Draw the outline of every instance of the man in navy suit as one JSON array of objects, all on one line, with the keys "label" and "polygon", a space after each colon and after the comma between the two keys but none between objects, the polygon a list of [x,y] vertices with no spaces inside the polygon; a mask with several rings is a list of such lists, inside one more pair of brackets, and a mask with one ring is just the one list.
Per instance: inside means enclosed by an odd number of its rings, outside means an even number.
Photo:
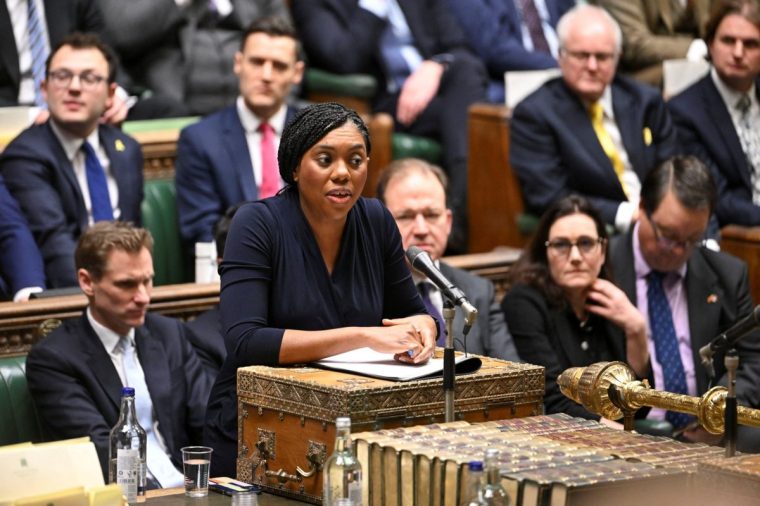
[{"label": "man in navy suit", "polygon": [[[610,245],[610,255],[616,281],[649,322],[649,379],[654,388],[664,391],[667,378],[674,370],[682,369],[685,393],[692,396],[704,394],[711,385],[707,370],[701,363],[699,349],[741,319],[747,317],[753,309],[746,264],[728,254],[712,251],[700,245],[715,203],[715,186],[708,169],[694,156],[673,158],[653,169],[643,181],[640,200],[641,218],[628,234],[617,236]],[[760,406],[760,334],[756,331],[739,340],[736,346],[741,361],[737,375],[736,392],[740,405],[756,408]],[[658,355],[657,350],[667,350],[662,343],[656,344],[651,327],[669,318],[678,353]],[[740,426],[739,447],[740,451],[758,451],[760,447],[760,430]],[[670,317],[656,319],[649,316],[655,299],[653,281],[664,294],[667,304],[664,314]],[[686,439],[707,441],[716,439],[701,428],[691,427],[682,434]],[[722,351],[714,357],[717,384],[726,385],[726,373]],[[647,417],[661,419],[666,416],[664,411],[652,409]]]},{"label": "man in navy suit", "polygon": [[26,300],[32,292],[41,291],[45,286],[44,267],[41,256],[17,203],[9,193],[0,175],[0,300],[11,298],[15,301]]},{"label": "man in navy suit", "polygon": [[80,317],[68,320],[33,347],[28,356],[26,369],[28,384],[48,437],[52,440],[89,436],[95,445],[104,476],[108,477],[109,433],[119,417],[122,386],[134,386],[138,420],[148,434],[147,467],[151,486],[179,486],[183,483],[181,447],[201,443],[205,410],[211,383],[191,345],[181,322],[148,312],[154,275],[151,254],[153,240],[149,232],[122,222],[99,222],[88,229],[81,237],[76,252],[79,286],[88,298],[88,307]]},{"label": "man in navy suit", "polygon": [[73,256],[77,239],[88,226],[100,219],[117,219],[140,223],[140,205],[143,194],[143,156],[137,142],[114,127],[99,123],[104,110],[110,105],[116,85],[113,80],[115,69],[112,53],[95,35],[74,33],[51,51],[42,88],[51,116],[46,123],[33,126],[24,131],[7,146],[0,158],[0,170],[10,191],[18,201],[43,256],[48,284],[51,288],[76,286],[77,279]]},{"label": "man in navy suit", "polygon": [[708,22],[705,36],[712,65],[710,73],[669,101],[668,105],[681,142],[689,153],[696,155],[712,168],[718,189],[718,199],[716,214],[721,225],[734,224],[749,226],[760,226],[760,87],[760,4],[755,0],[729,0],[721,3]]},{"label": "man in navy suit", "polygon": [[[540,214],[554,201],[571,193],[583,194],[599,209],[606,222],[625,232],[637,218],[640,182],[652,167],[676,153],[677,147],[674,128],[658,90],[615,75],[622,42],[619,26],[607,13],[598,7],[584,5],[575,8],[563,16],[558,25],[561,77],[548,82],[517,105],[512,117],[510,161],[519,178],[527,208],[532,213]],[[596,120],[592,122],[591,111],[597,112]]]},{"label": "man in navy suit", "polygon": [[[296,113],[285,102],[293,86],[301,82],[304,67],[295,30],[289,22],[282,18],[265,18],[252,24],[243,37],[240,50],[235,56],[234,70],[239,79],[240,95],[234,105],[226,108],[183,130],[179,139],[176,169],[177,201],[181,235],[189,245],[199,242],[210,242],[213,238],[213,227],[229,207],[243,201],[257,200],[273,195],[283,185],[276,167],[276,152],[280,136],[288,120]],[[267,159],[274,164],[276,181],[267,183],[262,193],[262,186],[267,180]],[[268,133],[262,129],[268,124]]]},{"label": "man in navy suit", "polygon": [[559,18],[576,4],[575,0],[470,0],[466,2],[459,0],[448,0],[449,7],[465,33],[471,46],[486,65],[492,80],[489,90],[489,100],[495,102],[504,102],[504,73],[508,71],[533,70],[545,69],[557,67],[559,44],[556,29]]},{"label": "man in navy suit", "polygon": [[[465,293],[478,312],[478,316],[464,342],[460,338],[464,323],[464,315],[461,308],[457,307],[452,327],[455,333],[455,349],[469,352],[512,361],[519,361],[515,345],[508,331],[503,312],[495,300],[494,285],[489,281],[447,264],[441,260],[447,245],[452,223],[452,211],[447,208],[446,195],[447,177],[440,168],[418,159],[396,160],[383,170],[377,183],[377,196],[386,206],[393,216],[401,234],[404,249],[415,246],[428,253],[444,275]],[[443,300],[441,292],[423,275],[413,270],[414,279],[426,305],[432,305],[431,313],[438,312],[437,318],[442,314]],[[445,344],[445,335],[439,332],[439,345]]]},{"label": "man in navy suit", "polygon": [[467,129],[468,109],[471,104],[485,100],[488,81],[484,65],[469,49],[466,38],[444,0],[295,0],[292,5],[293,15],[310,62],[317,67],[341,74],[360,73],[374,74],[379,85],[374,101],[374,110],[390,113],[395,119],[397,131],[433,137],[440,141],[442,149],[442,165],[451,181],[448,198],[454,215],[452,234],[449,240],[449,249],[459,252],[465,250],[467,230]]}]

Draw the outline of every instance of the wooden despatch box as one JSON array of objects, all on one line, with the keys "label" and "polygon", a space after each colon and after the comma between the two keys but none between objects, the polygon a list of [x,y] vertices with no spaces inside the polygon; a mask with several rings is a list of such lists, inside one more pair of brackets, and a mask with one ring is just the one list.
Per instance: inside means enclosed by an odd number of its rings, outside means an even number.
[{"label": "wooden despatch box", "polygon": [[[238,369],[237,381],[238,403],[238,444],[237,475],[239,479],[259,485],[268,492],[319,504],[322,497],[322,465],[332,452],[335,435],[334,421],[339,416],[351,416],[353,432],[444,422],[444,395],[441,378],[402,382],[390,381],[308,367],[282,368],[254,366]],[[531,416],[541,414],[544,389],[544,371],[542,367],[482,357],[482,368],[474,374],[456,376],[455,411],[457,419],[474,422]]]}]

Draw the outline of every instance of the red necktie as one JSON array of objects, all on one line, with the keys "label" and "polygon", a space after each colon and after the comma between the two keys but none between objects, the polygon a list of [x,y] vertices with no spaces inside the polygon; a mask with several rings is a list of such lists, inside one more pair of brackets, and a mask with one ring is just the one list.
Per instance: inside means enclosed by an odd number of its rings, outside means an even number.
[{"label": "red necktie", "polygon": [[262,199],[275,195],[280,189],[280,178],[274,143],[274,132],[271,126],[267,123],[262,123],[259,127],[261,138],[260,142],[262,169],[261,172],[261,182],[259,190],[259,198]]}]

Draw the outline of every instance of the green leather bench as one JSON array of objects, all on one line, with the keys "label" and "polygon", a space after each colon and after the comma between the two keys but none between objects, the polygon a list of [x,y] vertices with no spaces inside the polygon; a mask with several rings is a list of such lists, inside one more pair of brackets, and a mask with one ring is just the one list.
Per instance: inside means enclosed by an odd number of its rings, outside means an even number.
[{"label": "green leather bench", "polygon": [[176,284],[194,281],[188,278],[186,268],[186,254],[180,237],[176,203],[176,191],[174,181],[170,179],[145,180],[144,187],[144,197],[141,207],[143,226],[150,231],[154,239],[153,261],[155,274],[154,285]]},{"label": "green leather bench", "polygon": [[38,442],[42,440],[42,428],[33,402],[28,390],[25,374],[26,356],[17,356],[15,357],[0,357],[0,446],[29,441]]}]

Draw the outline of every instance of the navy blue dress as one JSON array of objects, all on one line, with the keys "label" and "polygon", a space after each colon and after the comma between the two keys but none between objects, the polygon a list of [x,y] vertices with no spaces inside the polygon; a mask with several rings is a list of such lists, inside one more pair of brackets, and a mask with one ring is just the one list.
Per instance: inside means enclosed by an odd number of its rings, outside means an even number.
[{"label": "navy blue dress", "polygon": [[234,476],[237,440],[236,371],[238,367],[253,365],[277,366],[284,329],[321,330],[351,326],[381,326],[383,318],[397,318],[426,313],[405,261],[400,235],[392,217],[378,200],[360,198],[348,214],[339,252],[332,274],[328,272],[315,238],[300,206],[297,188],[290,188],[278,196],[245,205],[238,210],[231,225],[221,266],[221,315],[228,354],[210,396],[206,417],[205,441],[215,449],[211,474]]}]

